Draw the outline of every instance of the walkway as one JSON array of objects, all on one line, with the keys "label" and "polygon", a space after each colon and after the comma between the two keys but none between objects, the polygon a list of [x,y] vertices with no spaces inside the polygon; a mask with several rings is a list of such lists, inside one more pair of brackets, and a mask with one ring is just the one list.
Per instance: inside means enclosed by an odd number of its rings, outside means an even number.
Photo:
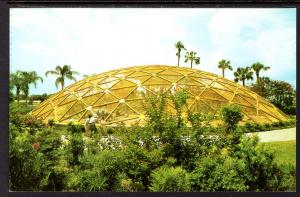
[{"label": "walkway", "polygon": [[249,136],[256,134],[258,135],[260,143],[261,142],[270,142],[281,141],[285,141],[296,140],[296,127],[292,128],[291,128],[279,130],[268,131],[262,132],[252,133],[248,133],[245,135],[251,135]]}]

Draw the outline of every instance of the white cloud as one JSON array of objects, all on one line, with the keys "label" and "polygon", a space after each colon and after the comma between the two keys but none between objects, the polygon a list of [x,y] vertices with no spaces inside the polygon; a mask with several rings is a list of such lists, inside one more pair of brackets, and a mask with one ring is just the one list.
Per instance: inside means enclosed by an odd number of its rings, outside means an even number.
[{"label": "white cloud", "polygon": [[[183,41],[186,47],[197,52],[201,58],[201,64],[194,67],[219,74],[221,70],[217,68],[218,61],[223,58],[230,59],[234,67],[244,66],[254,62],[251,61],[261,61],[272,68],[268,73],[275,77],[286,69],[295,70],[295,26],[286,27],[283,17],[275,14],[271,9],[122,9],[64,8],[30,9],[12,8],[11,13],[11,29],[12,41],[11,45],[12,69],[32,69],[31,65],[40,65],[34,68],[43,76],[45,70],[54,69],[56,65],[69,64],[75,70],[83,74],[101,73],[101,72],[126,66],[154,64],[166,64],[171,65],[177,63],[174,45],[177,40]],[[209,38],[203,42],[199,42],[199,36],[205,36]],[[232,73],[226,72],[227,77],[232,78]],[[52,85],[54,79],[50,79]],[[52,91],[57,91],[53,87]]]},{"label": "white cloud", "polygon": [[[295,71],[296,69],[296,52],[296,30],[295,26],[287,26],[284,17],[271,9],[264,9],[263,11],[260,9],[223,9],[216,13],[212,18],[208,25],[212,42],[214,46],[214,49],[229,59],[238,64],[233,67],[241,67],[248,66],[254,62],[259,61],[271,67],[271,70],[267,74],[273,78],[279,78],[286,70]],[[252,32],[242,32],[243,28]],[[211,61],[216,61],[212,56]],[[240,34],[248,34],[244,37]]]}]

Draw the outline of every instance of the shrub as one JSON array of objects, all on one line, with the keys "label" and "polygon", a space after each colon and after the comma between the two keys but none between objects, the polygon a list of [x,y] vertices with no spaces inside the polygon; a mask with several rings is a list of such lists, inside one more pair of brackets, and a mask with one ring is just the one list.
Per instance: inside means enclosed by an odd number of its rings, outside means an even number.
[{"label": "shrub", "polygon": [[157,192],[173,192],[184,191],[188,192],[191,188],[190,183],[190,174],[186,171],[180,167],[166,167],[164,166],[154,171],[151,175],[151,180],[150,191]]},{"label": "shrub", "polygon": [[233,131],[237,128],[237,124],[243,119],[243,115],[239,106],[234,105],[232,106],[227,106],[222,108],[221,111],[221,118],[224,122],[225,123],[226,131],[229,132]]},{"label": "shrub", "polygon": [[51,127],[51,129],[54,125],[55,121],[53,119],[49,119],[48,122],[49,127]]},{"label": "shrub", "polygon": [[40,191],[44,181],[48,182],[47,181],[48,168],[44,165],[46,160],[43,153],[39,150],[35,150],[33,144],[35,143],[33,139],[28,132],[19,132],[17,127],[10,127],[10,133],[9,146],[9,156],[10,162],[9,169],[10,191]]},{"label": "shrub", "polygon": [[79,133],[83,133],[85,130],[83,125],[79,125],[73,124],[71,121],[68,125],[67,130],[68,131],[72,134]]},{"label": "shrub", "polygon": [[245,180],[241,177],[238,171],[236,170],[240,165],[239,161],[228,156],[224,157],[218,157],[220,156],[212,158],[208,157],[201,158],[196,168],[192,174],[192,190],[195,191],[246,191],[247,187],[245,184]]},{"label": "shrub", "polygon": [[78,165],[79,163],[79,158],[82,154],[83,155],[84,148],[84,144],[83,139],[81,134],[74,134],[71,136],[69,148],[71,154],[70,155],[68,159],[70,165]]},{"label": "shrub", "polygon": [[142,191],[144,187],[140,181],[135,182],[131,179],[124,173],[120,173],[118,176],[118,183],[115,188],[116,191],[125,192],[131,192]]},{"label": "shrub", "polygon": [[40,145],[40,150],[44,155],[45,159],[46,159],[44,164],[43,165],[47,168],[48,172],[47,177],[47,182],[45,182],[42,188],[42,190],[51,191],[61,191],[65,186],[64,179],[65,181],[66,173],[64,169],[64,165],[61,164],[61,158],[67,154],[65,150],[61,149],[62,145],[61,134],[60,132],[52,129],[47,128],[38,131],[35,136],[35,141],[39,143]]},{"label": "shrub", "polygon": [[68,178],[69,182],[68,187],[76,191],[110,191],[114,190],[114,188],[118,183],[118,176],[121,172],[123,170],[122,165],[123,161],[121,152],[115,152],[107,150],[102,151],[96,154],[86,154],[81,157],[80,160],[81,165],[75,168],[74,173],[70,174]]},{"label": "shrub", "polygon": [[242,163],[244,167],[239,169],[238,171],[250,191],[278,191],[278,185],[281,183],[283,171],[281,169],[274,160],[274,154],[268,151],[262,146],[257,146],[258,138],[251,139],[246,137],[241,140],[241,143],[237,146],[240,148],[230,154],[237,159]]}]

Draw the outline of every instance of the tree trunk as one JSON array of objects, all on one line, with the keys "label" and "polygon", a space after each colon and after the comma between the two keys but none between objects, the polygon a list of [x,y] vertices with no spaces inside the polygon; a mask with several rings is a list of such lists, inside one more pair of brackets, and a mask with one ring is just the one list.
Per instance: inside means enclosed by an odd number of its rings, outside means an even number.
[{"label": "tree trunk", "polygon": [[16,91],[17,103],[19,103],[19,98],[20,100],[19,96],[20,92],[20,90],[17,86]]},{"label": "tree trunk", "polygon": [[259,72],[256,72],[256,83],[259,84]]},{"label": "tree trunk", "polygon": [[191,59],[191,69],[192,67],[193,61]]},{"label": "tree trunk", "polygon": [[224,79],[224,69],[222,69],[222,75]]},{"label": "tree trunk", "polygon": [[179,67],[180,57],[180,55],[178,55],[178,62],[177,66]]},{"label": "tree trunk", "polygon": [[245,79],[243,79],[242,82],[243,82],[243,86],[245,86]]},{"label": "tree trunk", "polygon": [[64,81],[62,81],[61,85],[62,87],[62,91],[64,88]]},{"label": "tree trunk", "polygon": [[27,86],[24,93],[25,97],[26,105],[28,102],[29,90],[29,86]]}]

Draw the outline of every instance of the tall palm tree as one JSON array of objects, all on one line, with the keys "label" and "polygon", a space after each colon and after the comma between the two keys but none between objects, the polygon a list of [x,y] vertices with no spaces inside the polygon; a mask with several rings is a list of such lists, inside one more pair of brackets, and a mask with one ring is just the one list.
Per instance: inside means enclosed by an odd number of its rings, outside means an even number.
[{"label": "tall palm tree", "polygon": [[225,69],[233,70],[232,69],[230,61],[225,61],[227,60],[223,59],[220,61],[219,62],[218,68],[222,69],[222,75],[224,79],[225,73]]},{"label": "tall palm tree", "polygon": [[48,71],[44,74],[47,76],[50,74],[56,75],[58,76],[55,82],[56,87],[58,88],[59,84],[61,84],[61,89],[64,89],[65,84],[65,80],[66,78],[70,80],[74,80],[76,83],[76,78],[72,75],[78,75],[79,73],[75,71],[72,71],[70,66],[69,65],[65,65],[62,67],[58,65],[55,69],[54,71]]},{"label": "tall palm tree", "polygon": [[23,83],[23,77],[21,73],[23,72],[21,71],[16,71],[16,73],[14,73],[10,74],[10,89],[11,89],[15,88],[16,90],[16,94],[17,102],[19,103],[21,88],[21,87]]},{"label": "tall palm tree", "polygon": [[198,54],[196,52],[192,51],[189,52],[186,52],[185,57],[185,62],[186,64],[189,60],[191,64],[191,69],[193,65],[194,60],[196,65],[200,64],[200,57],[195,56]]},{"label": "tall palm tree", "polygon": [[256,83],[258,84],[260,82],[260,78],[259,75],[261,70],[267,71],[266,70],[270,69],[270,68],[269,66],[265,66],[259,62],[256,63],[252,64],[251,67],[255,73],[256,75]]},{"label": "tall palm tree", "polygon": [[175,46],[177,50],[176,56],[178,57],[178,61],[177,66],[179,66],[180,59],[181,55],[181,51],[182,49],[186,50],[182,42],[180,41],[178,41],[175,45]]},{"label": "tall palm tree", "polygon": [[21,72],[21,73],[23,80],[23,85],[22,83],[21,88],[24,94],[26,102],[26,104],[28,99],[29,93],[29,86],[30,84],[34,84],[34,85],[36,89],[37,82],[39,79],[42,83],[43,81],[42,77],[38,76],[36,72],[34,71],[29,72],[23,71],[25,72]]},{"label": "tall palm tree", "polygon": [[253,72],[252,72],[250,67],[245,67],[247,68],[237,68],[236,72],[234,72],[235,79],[233,80],[236,82],[242,81],[243,86],[245,86],[245,81],[248,80],[253,80]]}]

